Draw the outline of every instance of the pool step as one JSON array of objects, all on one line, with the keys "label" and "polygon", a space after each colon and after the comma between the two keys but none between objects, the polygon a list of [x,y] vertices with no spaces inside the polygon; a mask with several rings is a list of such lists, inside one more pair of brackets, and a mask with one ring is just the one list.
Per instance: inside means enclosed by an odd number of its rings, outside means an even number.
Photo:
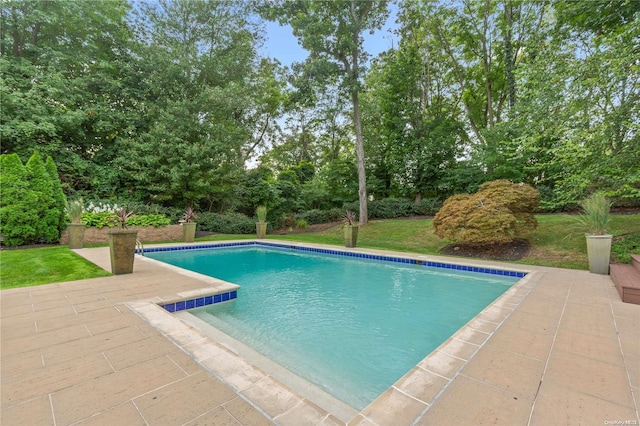
[{"label": "pool step", "polygon": [[623,302],[635,304],[640,304],[640,255],[631,254],[632,264],[610,264],[610,274],[611,278],[614,283]]}]

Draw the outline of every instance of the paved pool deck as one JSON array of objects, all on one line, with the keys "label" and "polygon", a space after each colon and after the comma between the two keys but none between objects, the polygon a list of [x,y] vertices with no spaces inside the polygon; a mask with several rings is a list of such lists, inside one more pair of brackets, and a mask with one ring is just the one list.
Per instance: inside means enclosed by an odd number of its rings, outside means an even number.
[{"label": "paved pool deck", "polygon": [[[133,274],[7,290],[0,292],[0,363],[1,387],[0,424],[5,425],[301,425],[551,425],[640,425],[640,305],[623,304],[609,277],[581,271],[359,249],[354,251],[528,271],[527,277],[502,296],[361,412],[325,410],[323,402],[295,391],[239,355],[228,343],[218,343],[189,323],[164,311],[156,303],[174,298],[183,298],[223,284],[194,274],[184,274],[137,257]],[[76,250],[79,254],[109,271],[108,247]]]}]

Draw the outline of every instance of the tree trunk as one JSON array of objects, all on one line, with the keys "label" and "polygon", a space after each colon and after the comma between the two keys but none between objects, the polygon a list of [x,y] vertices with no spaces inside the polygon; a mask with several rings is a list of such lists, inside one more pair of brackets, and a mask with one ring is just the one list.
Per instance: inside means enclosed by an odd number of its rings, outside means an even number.
[{"label": "tree trunk", "polygon": [[364,146],[362,134],[360,112],[359,103],[359,99],[357,90],[352,90],[352,97],[354,117],[354,126],[356,137],[356,145],[357,163],[359,187],[359,210],[360,208],[359,221],[359,225],[366,225],[368,221],[367,200],[365,162]]}]

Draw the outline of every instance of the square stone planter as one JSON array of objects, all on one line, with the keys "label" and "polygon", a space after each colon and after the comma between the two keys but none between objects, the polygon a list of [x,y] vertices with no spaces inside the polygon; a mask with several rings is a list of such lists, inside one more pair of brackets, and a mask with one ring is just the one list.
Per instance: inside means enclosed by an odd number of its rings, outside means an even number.
[{"label": "square stone planter", "polygon": [[358,230],[359,226],[357,225],[344,225],[344,232],[345,246],[348,247],[356,247],[358,234]]},{"label": "square stone planter", "polygon": [[86,225],[82,223],[70,223],[67,225],[68,239],[68,244],[70,249],[82,249],[83,247],[84,236],[86,228]]},{"label": "square stone planter", "polygon": [[586,236],[588,260],[589,262],[589,270],[591,273],[607,275],[609,274],[611,246],[612,244],[612,235],[597,235],[587,234]]},{"label": "square stone planter", "polygon": [[267,222],[257,222],[256,225],[256,230],[257,238],[260,239],[264,239],[266,235],[267,226]]},{"label": "square stone planter", "polygon": [[108,234],[109,240],[111,267],[112,273],[116,275],[123,274],[128,274],[133,272],[133,268],[135,255],[135,250],[138,230],[117,229],[119,230],[110,230]]},{"label": "square stone planter", "polygon": [[185,242],[194,242],[197,223],[195,222],[184,222],[183,224],[182,222],[183,230],[183,237]]}]

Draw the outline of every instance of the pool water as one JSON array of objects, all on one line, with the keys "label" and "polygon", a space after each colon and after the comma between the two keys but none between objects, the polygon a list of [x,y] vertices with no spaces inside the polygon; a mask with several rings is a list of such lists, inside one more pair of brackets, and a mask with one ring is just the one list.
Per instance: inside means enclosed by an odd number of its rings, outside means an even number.
[{"label": "pool water", "polygon": [[259,352],[356,409],[361,410],[516,282],[519,278],[354,258],[256,246],[232,248],[144,253],[149,257],[240,285],[238,296],[234,301],[191,310],[191,313]]}]

